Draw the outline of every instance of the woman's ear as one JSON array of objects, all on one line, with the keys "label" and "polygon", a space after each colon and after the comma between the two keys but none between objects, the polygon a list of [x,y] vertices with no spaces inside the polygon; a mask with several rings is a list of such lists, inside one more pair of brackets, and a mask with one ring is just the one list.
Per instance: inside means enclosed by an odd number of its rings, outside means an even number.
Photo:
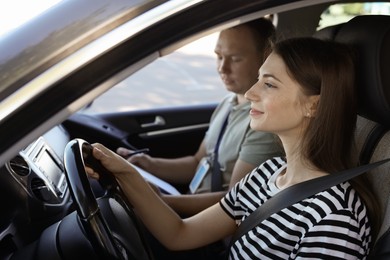
[{"label": "woman's ear", "polygon": [[308,104],[307,108],[307,112],[305,116],[310,118],[311,117],[315,117],[319,101],[320,101],[320,96],[318,95],[314,95],[310,96],[307,104]]}]

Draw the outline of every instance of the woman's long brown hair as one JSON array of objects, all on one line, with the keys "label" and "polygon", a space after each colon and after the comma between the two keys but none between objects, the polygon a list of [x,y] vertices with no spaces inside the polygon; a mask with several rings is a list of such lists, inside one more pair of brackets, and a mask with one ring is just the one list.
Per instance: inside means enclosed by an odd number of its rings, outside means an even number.
[{"label": "woman's long brown hair", "polygon": [[[355,54],[349,46],[339,43],[306,37],[302,38],[289,39],[276,44],[274,50],[285,62],[288,72],[302,87],[303,93],[307,95],[319,95],[319,100],[314,117],[310,120],[302,138],[302,142],[300,147],[304,159],[310,162],[318,169],[330,173],[334,173],[354,167],[352,155],[354,148],[354,135],[357,117],[357,97],[355,81]],[[368,215],[372,224],[374,239],[377,234],[381,220],[378,214],[380,207],[370,186],[366,173],[349,181],[363,200],[368,210]]]}]

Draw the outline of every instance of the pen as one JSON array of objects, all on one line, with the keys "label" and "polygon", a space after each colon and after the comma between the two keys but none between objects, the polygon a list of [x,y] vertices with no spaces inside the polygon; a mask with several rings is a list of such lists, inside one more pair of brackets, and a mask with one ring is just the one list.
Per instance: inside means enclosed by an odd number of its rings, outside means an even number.
[{"label": "pen", "polygon": [[149,151],[149,149],[147,148],[142,149],[136,150],[126,155],[129,157],[130,157],[136,154],[143,153],[148,153]]}]

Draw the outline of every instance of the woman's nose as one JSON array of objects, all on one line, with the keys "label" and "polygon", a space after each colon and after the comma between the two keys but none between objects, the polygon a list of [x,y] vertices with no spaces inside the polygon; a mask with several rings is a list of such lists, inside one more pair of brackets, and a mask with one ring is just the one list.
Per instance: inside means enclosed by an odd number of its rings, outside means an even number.
[{"label": "woman's nose", "polygon": [[260,94],[256,93],[255,89],[257,82],[252,86],[252,87],[245,92],[244,96],[247,100],[252,101],[258,99],[259,99],[259,95]]}]

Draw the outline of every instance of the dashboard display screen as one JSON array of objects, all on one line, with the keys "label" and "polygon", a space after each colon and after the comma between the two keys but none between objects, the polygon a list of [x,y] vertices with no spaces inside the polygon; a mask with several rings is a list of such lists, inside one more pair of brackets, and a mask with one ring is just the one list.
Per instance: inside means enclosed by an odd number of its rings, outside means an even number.
[{"label": "dashboard display screen", "polygon": [[48,152],[45,148],[37,161],[37,164],[46,176],[53,184],[57,186],[61,178],[62,172],[62,170],[55,160]]}]

